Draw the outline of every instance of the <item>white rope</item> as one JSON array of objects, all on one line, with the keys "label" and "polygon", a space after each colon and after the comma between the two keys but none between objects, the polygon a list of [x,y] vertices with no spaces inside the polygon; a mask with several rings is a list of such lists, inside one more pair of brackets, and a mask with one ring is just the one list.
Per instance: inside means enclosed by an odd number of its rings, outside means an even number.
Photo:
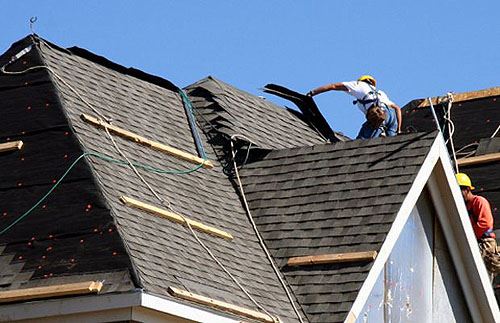
[{"label": "white rope", "polygon": [[500,130],[500,123],[499,125],[495,131],[490,138],[494,138],[496,135]]},{"label": "white rope", "polygon": [[454,123],[451,119],[451,110],[454,99],[452,92],[448,92],[447,95],[448,103],[447,107],[447,111],[445,115],[445,120],[447,120],[449,126],[448,127],[448,131],[449,137],[446,143],[450,142],[450,146],[452,151],[452,155],[454,163],[456,173],[458,173],[459,169],[455,151],[453,137],[455,129]]},{"label": "white rope", "polygon": [[236,134],[231,136],[230,140],[232,157],[235,173],[237,179],[238,185],[244,204],[247,214],[253,228],[261,246],[270,262],[275,273],[283,287],[296,315],[301,323],[303,323],[302,318],[298,310],[295,305],[294,301],[290,293],[286,284],[282,278],[279,270],[276,266],[273,259],[268,250],[262,238],[255,222],[253,219],[246,197],[243,188],[235,158],[236,154],[234,148],[234,139],[239,138],[245,140],[251,144],[251,141],[247,138],[241,135]]},{"label": "white rope", "polygon": [[[285,290],[287,296],[300,322],[303,323],[302,318],[285,283],[281,277],[280,272],[276,266],[260,234],[251,214],[244,192],[240,178],[235,158],[236,154],[234,147],[234,142],[233,142],[235,138],[240,138],[247,141],[251,146],[252,141],[242,135],[235,134],[230,137],[230,141],[233,163],[238,182],[240,192],[243,199],[246,211],[250,222],[258,239],[260,244],[272,266],[272,267],[280,282]],[[221,92],[222,97],[228,107],[230,106],[229,102],[226,97],[225,92],[218,80],[214,78],[213,80],[218,87]],[[210,126],[212,124],[209,122]]]},{"label": "white rope", "polygon": [[217,258],[207,246],[201,240],[196,233],[187,219],[182,213],[177,211],[171,204],[170,202],[162,198],[139,173],[136,168],[124,153],[120,149],[111,135],[107,127],[104,127],[108,136],[111,140],[114,146],[117,151],[128,163],[135,173],[148,188],[158,200],[170,210],[175,213],[179,215],[186,225],[195,239],[218,265],[233,281],[254,304],[256,306],[268,315],[274,320],[274,317],[259,304],[240,283],[225,267]]},{"label": "white rope", "polygon": [[433,105],[432,100],[429,96],[428,99],[433,116],[436,126],[437,130],[439,130],[439,132],[442,132],[441,129],[436,113]]}]

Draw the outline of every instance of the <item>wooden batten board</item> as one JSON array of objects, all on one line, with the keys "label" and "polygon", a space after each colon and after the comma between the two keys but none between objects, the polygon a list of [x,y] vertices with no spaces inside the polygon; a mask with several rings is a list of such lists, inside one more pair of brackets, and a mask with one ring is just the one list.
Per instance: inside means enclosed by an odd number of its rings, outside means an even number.
[{"label": "wooden batten board", "polygon": [[94,293],[98,293],[101,289],[103,285],[102,282],[94,281],[86,281],[86,282],[63,284],[40,287],[22,289],[12,290],[0,292],[0,303],[6,303],[8,302],[23,301],[44,298],[56,297],[70,295],[78,295]]},{"label": "wooden batten board", "polygon": [[[455,103],[472,100],[490,97],[500,96],[500,87],[491,88],[477,91],[458,93],[453,93],[453,103]],[[438,97],[430,98],[434,106],[442,102],[447,102],[447,96]],[[429,107],[429,100],[425,99],[416,107],[420,108]]]},{"label": "wooden batten board", "polygon": [[245,317],[262,322],[271,323],[281,322],[277,319],[279,318],[274,318],[267,314],[256,311],[213,299],[200,295],[191,293],[187,291],[173,287],[169,287],[168,292],[173,296],[200,304]]},{"label": "wooden batten board", "polygon": [[356,252],[346,253],[328,254],[308,256],[294,257],[290,258],[287,263],[288,266],[300,266],[322,264],[328,264],[346,262],[367,261],[371,261],[375,259],[377,255],[377,251],[369,251],[365,252]]},{"label": "wooden batten board", "polygon": [[107,128],[110,132],[119,136],[126,139],[151,148],[167,154],[177,158],[183,160],[190,162],[194,164],[202,164],[204,168],[208,168],[209,169],[215,167],[211,161],[203,159],[199,157],[185,152],[175,148],[160,143],[146,138],[126,130],[110,124],[97,118],[84,114],[81,115],[82,120],[95,126],[99,128]]},{"label": "wooden batten board", "polygon": [[463,166],[474,165],[493,162],[500,161],[500,153],[490,153],[492,154],[488,154],[477,156],[471,157],[458,159],[457,161],[459,166]]},{"label": "wooden batten board", "polygon": [[171,221],[185,225],[187,221],[194,230],[213,235],[217,237],[222,238],[228,240],[232,240],[233,236],[229,233],[193,220],[191,220],[183,216],[149,204],[147,204],[129,197],[121,196],[120,199],[125,205],[165,218]]},{"label": "wooden batten board", "polygon": [[0,146],[0,152],[6,152],[10,151],[19,150],[23,147],[23,141],[14,141],[12,142],[1,143]]}]

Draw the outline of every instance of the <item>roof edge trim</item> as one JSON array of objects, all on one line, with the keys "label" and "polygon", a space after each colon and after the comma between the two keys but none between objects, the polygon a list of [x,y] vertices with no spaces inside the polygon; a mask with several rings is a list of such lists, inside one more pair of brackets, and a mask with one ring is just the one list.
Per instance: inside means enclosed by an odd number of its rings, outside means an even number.
[{"label": "roof edge trim", "polygon": [[[496,96],[500,96],[500,87],[494,87],[475,91],[457,93],[453,93],[453,102],[455,103],[468,101]],[[416,99],[411,101],[404,106],[404,108],[425,108],[430,106],[429,101],[426,97],[421,99]],[[435,105],[445,102],[449,99],[445,96],[437,96],[431,98],[432,104]]]},{"label": "roof edge trim", "polygon": [[125,293],[84,296],[62,298],[41,300],[36,302],[26,302],[2,305],[2,310],[0,313],[0,321],[34,320],[44,318],[53,318],[58,316],[80,314],[101,311],[120,309],[128,309],[132,311],[137,308],[143,308],[152,310],[169,315],[183,318],[190,321],[204,323],[218,322],[223,323],[241,323],[240,319],[231,318],[228,314],[214,312],[207,309],[163,298],[139,291],[129,293]]}]

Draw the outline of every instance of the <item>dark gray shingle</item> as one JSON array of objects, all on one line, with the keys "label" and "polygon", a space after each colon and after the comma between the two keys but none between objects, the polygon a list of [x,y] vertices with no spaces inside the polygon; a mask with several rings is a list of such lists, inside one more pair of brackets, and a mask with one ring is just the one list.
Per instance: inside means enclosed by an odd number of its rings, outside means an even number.
[{"label": "dark gray shingle", "polygon": [[371,267],[371,263],[351,263],[294,267],[286,266],[289,257],[347,252],[379,250],[406,195],[435,138],[436,133],[426,134],[419,133],[388,138],[380,138],[367,141],[363,140],[272,151],[262,160],[245,165],[241,172],[244,187],[249,204],[262,235],[302,306],[310,322],[340,322],[344,320],[355,298]]}]

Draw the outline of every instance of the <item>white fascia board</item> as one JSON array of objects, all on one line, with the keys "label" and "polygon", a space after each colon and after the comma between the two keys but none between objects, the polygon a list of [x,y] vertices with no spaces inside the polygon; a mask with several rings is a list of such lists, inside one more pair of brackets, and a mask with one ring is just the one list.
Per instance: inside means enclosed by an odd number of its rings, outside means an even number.
[{"label": "white fascia board", "polygon": [[97,295],[44,300],[11,304],[0,305],[0,322],[8,322],[22,320],[29,320],[47,318],[93,312],[129,308],[132,316],[133,308],[142,307],[166,314],[195,322],[206,323],[210,322],[231,323],[239,323],[240,321],[222,313],[201,308],[194,305],[192,306],[145,293],[138,291],[133,293],[111,294]]},{"label": "white fascia board", "polygon": [[19,303],[0,305],[0,321],[7,322],[19,320],[38,319],[63,315],[67,315],[79,313],[84,313],[137,306],[140,306],[140,291],[134,293],[110,294],[64,298],[43,300]]},{"label": "white fascia board", "polygon": [[171,315],[180,317],[184,319],[202,323],[211,323],[215,322],[222,323],[238,323],[242,320],[237,320],[228,316],[224,316],[220,313],[211,312],[207,310],[188,305],[145,293],[141,293],[141,306],[150,309]]},{"label": "white fascia board", "polygon": [[443,144],[442,138],[439,134],[431,146],[428,154],[399,210],[373,265],[356,298],[347,317],[345,322],[352,322],[358,317],[364,306],[369,296],[391,253],[393,248],[399,237],[407,220],[410,215],[428,180],[440,155],[440,149]]}]

